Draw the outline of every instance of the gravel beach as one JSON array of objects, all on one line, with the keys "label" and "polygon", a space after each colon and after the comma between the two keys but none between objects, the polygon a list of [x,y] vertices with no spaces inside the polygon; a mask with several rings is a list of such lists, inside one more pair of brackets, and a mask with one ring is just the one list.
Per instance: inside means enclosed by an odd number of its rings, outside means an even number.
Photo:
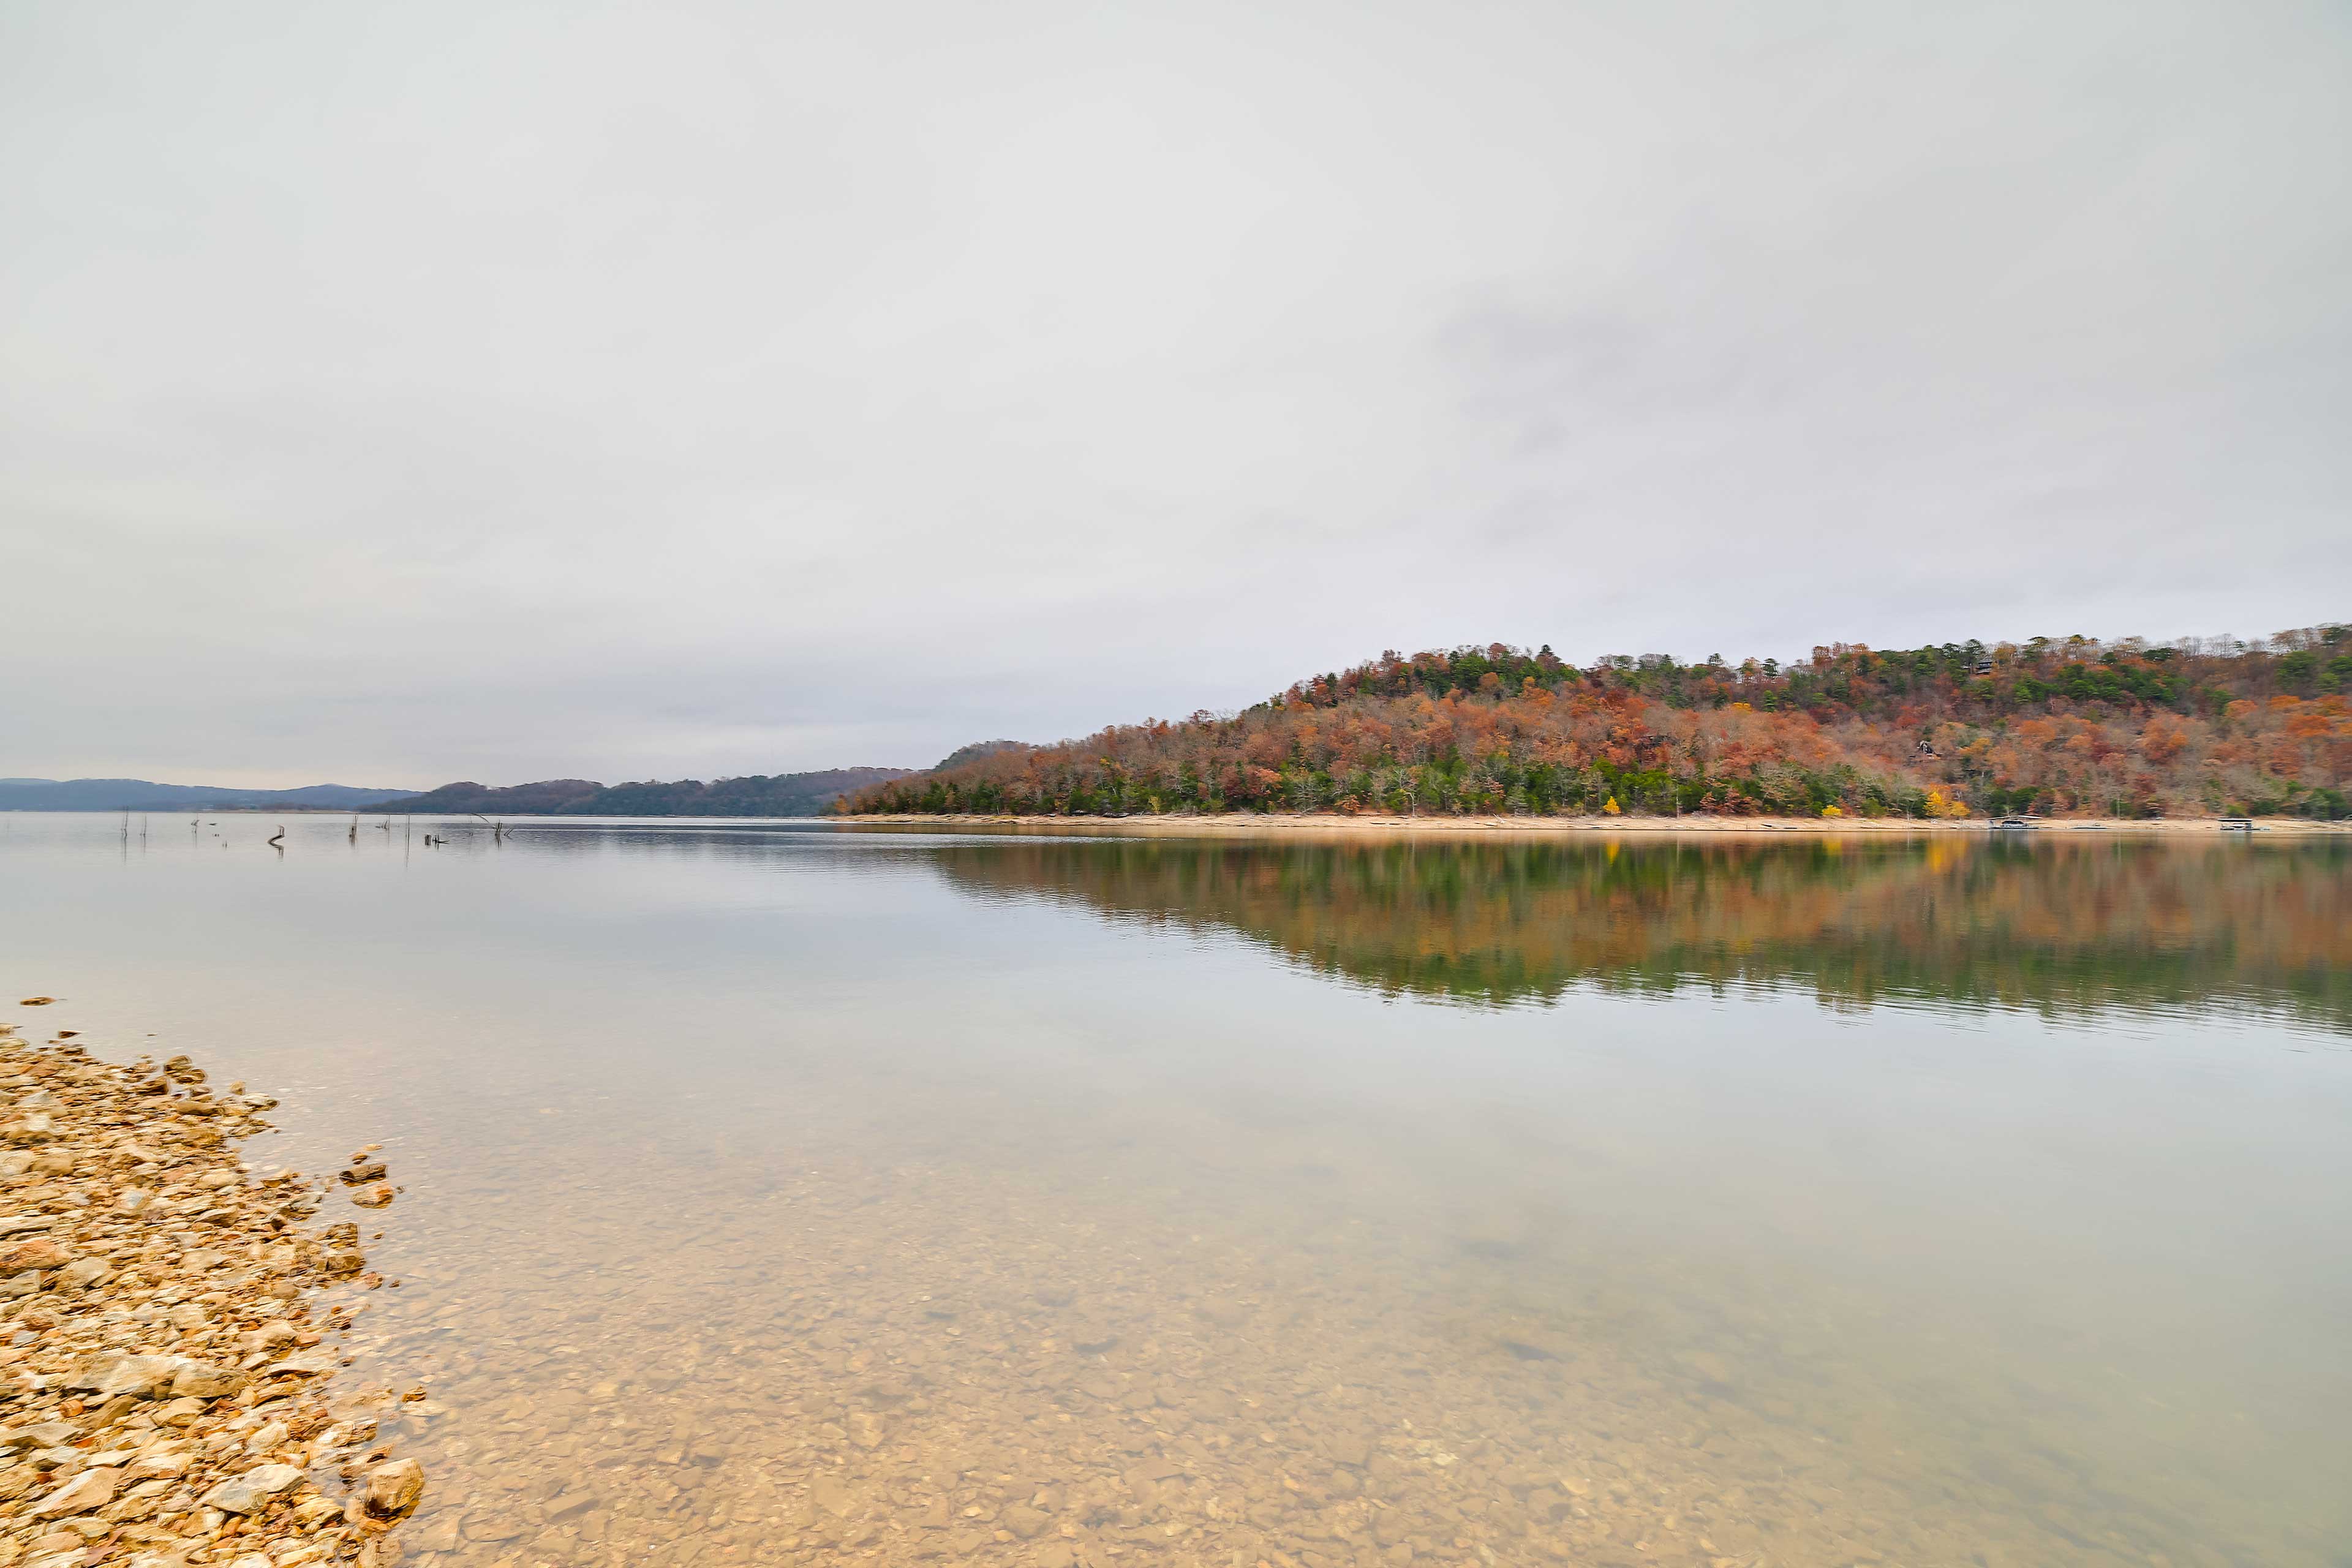
[{"label": "gravel beach", "polygon": [[0,1568],[216,1563],[277,1568],[342,1559],[383,1568],[398,1556],[391,1529],[414,1508],[425,1486],[422,1468],[376,1445],[377,1414],[424,1391],[330,1388],[341,1363],[338,1341],[383,1280],[367,1272],[357,1223],[319,1212],[347,1194],[364,1209],[391,1200],[381,1166],[363,1150],[341,1186],[289,1172],[258,1179],[237,1158],[236,1140],[268,1127],[259,1115],[276,1103],[234,1084],[216,1093],[185,1058],[110,1066],[63,1037],[37,1046],[0,1025]]}]

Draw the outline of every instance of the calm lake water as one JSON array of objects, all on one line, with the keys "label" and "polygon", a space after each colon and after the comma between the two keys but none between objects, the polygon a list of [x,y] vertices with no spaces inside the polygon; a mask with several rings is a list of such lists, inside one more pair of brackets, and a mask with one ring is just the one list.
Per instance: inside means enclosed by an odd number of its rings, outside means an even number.
[{"label": "calm lake water", "polygon": [[1032,1564],[1899,1564],[2341,1568],[2352,1558],[2352,863],[2345,841],[2163,844],[2084,834],[1843,843],[1550,839],[1328,844],[856,832],[813,825],[526,823],[501,843],[477,822],[403,829],[277,819],[0,816],[0,1014],[37,1038],[71,1027],[103,1056],[181,1052],[285,1101],[249,1158],[320,1171],[380,1141],[404,1196],[365,1222],[394,1289],[368,1293],[344,1385],[428,1384],[398,1436],[433,1478],[410,1560],[474,1565],[882,1562]]}]

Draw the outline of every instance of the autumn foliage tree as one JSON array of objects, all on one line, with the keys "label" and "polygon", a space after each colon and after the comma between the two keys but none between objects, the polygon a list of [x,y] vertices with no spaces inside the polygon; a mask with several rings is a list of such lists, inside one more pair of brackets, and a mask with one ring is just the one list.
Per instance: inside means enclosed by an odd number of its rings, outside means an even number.
[{"label": "autumn foliage tree", "polygon": [[1889,653],[1842,643],[1818,647],[1804,663],[1613,656],[1579,668],[1552,653],[1499,644],[1400,655],[1309,678],[1241,712],[1112,727],[1078,742],[996,751],[864,791],[843,802],[847,813],[1119,816],[1141,813],[1321,812],[1414,815],[1579,815],[1609,812],[1937,817],[2016,811],[2125,817],[2224,812],[2343,818],[2352,773],[2352,628],[2329,624],[2254,644],[2035,638],[2022,645],[1970,642]]}]

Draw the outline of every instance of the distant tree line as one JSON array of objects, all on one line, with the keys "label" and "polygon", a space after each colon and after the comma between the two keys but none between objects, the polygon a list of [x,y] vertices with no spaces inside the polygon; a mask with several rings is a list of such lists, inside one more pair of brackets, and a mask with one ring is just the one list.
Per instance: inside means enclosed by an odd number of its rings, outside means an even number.
[{"label": "distant tree line", "polygon": [[1531,652],[1502,643],[1401,655],[1310,678],[1244,711],[1112,727],[1077,742],[994,750],[853,793],[838,809],[851,814],[1126,815],[1143,813],[1321,812],[1453,815],[1711,814],[1938,817],[2016,812],[2126,817],[2227,813],[2345,818],[2352,765],[2352,628],[2335,623],[2252,643],[2036,637],[2023,644],[1960,643],[1887,653],[1848,643],[1820,647],[1802,663],[1614,656],[1578,668],[1544,647]]},{"label": "distant tree line", "polygon": [[780,775],[752,775],[710,781],[642,782],[608,786],[588,780],[556,780],[495,788],[470,782],[453,783],[425,794],[394,799],[373,809],[395,814],[543,816],[814,816],[830,808],[846,793],[908,775],[908,769],[857,767]]}]

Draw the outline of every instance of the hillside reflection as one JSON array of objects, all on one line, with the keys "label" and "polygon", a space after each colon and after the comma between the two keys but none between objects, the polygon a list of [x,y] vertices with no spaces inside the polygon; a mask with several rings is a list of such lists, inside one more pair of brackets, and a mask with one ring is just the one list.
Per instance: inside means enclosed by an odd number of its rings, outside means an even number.
[{"label": "hillside reflection", "polygon": [[1022,840],[940,847],[938,861],[956,886],[979,897],[1052,900],[1117,918],[1243,934],[1301,965],[1382,993],[1490,1005],[1550,1001],[1577,985],[1622,992],[1796,984],[1836,1007],[1911,1000],[1963,1007],[2009,1006],[2076,1017],[2110,1009],[2279,1011],[2338,1032],[2352,1025],[2352,859],[2343,845],[2190,845],[2053,836],[2030,844],[1954,837],[1888,842],[1371,842],[1297,845],[1147,839],[1083,843]]}]

